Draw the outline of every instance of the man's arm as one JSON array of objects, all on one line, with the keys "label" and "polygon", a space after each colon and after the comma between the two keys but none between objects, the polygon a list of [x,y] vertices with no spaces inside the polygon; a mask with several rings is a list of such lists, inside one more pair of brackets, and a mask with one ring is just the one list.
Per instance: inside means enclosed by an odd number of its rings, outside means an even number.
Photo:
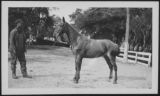
[{"label": "man's arm", "polygon": [[26,35],[27,34],[23,33],[24,37],[24,46],[25,50],[24,48],[25,52],[27,52],[26,45],[27,47],[27,41],[26,43],[27,39]]},{"label": "man's arm", "polygon": [[15,36],[16,30],[13,29],[10,33],[10,51],[15,52],[15,38],[14,40]]}]

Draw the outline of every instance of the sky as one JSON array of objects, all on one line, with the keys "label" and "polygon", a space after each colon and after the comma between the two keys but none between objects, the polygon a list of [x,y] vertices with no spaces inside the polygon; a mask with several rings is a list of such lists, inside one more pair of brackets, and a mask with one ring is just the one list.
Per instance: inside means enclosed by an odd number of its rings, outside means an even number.
[{"label": "sky", "polygon": [[66,6],[67,7],[61,6],[63,7],[57,7],[60,9],[56,10],[55,10],[51,8],[50,7],[49,14],[51,16],[54,14],[60,17],[60,18],[65,17],[65,20],[70,23],[73,23],[69,21],[71,20],[70,19],[69,15],[73,13],[73,11],[74,13],[76,9],[79,8],[83,10],[83,11],[89,8],[90,7],[80,7]]}]

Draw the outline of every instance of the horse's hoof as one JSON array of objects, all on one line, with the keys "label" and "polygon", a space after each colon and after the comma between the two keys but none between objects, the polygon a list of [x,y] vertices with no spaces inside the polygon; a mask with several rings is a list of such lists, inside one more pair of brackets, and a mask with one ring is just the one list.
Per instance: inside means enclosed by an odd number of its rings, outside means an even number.
[{"label": "horse's hoof", "polygon": [[112,79],[114,77],[110,76],[109,79]]},{"label": "horse's hoof", "polygon": [[78,84],[78,80],[74,80],[76,79],[73,80],[75,84]]},{"label": "horse's hoof", "polygon": [[114,81],[113,84],[117,84],[117,81]]},{"label": "horse's hoof", "polygon": [[108,79],[108,82],[111,82],[111,79]]},{"label": "horse's hoof", "polygon": [[73,78],[73,82],[77,81],[75,80],[77,79]]},{"label": "horse's hoof", "polygon": [[78,84],[78,81],[75,80],[74,83],[77,84]]},{"label": "horse's hoof", "polygon": [[78,81],[73,82],[76,84],[78,84]]},{"label": "horse's hoof", "polygon": [[12,79],[18,79],[18,78],[14,73],[12,76]]},{"label": "horse's hoof", "polygon": [[12,79],[18,79],[18,77],[17,76],[13,76]]}]

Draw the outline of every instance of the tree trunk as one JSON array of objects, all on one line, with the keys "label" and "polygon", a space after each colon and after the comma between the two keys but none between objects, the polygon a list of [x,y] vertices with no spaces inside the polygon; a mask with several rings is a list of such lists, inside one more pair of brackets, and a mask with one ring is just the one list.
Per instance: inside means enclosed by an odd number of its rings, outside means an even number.
[{"label": "tree trunk", "polygon": [[146,49],[146,34],[144,34],[143,44],[142,48],[143,50],[141,51],[145,51]]},{"label": "tree trunk", "polygon": [[127,8],[127,14],[126,27],[126,32],[125,37],[125,41],[124,45],[125,43],[124,56],[124,61],[127,62],[128,60],[128,52],[129,46],[128,42],[129,32],[129,20],[130,16],[129,12],[129,8]]}]

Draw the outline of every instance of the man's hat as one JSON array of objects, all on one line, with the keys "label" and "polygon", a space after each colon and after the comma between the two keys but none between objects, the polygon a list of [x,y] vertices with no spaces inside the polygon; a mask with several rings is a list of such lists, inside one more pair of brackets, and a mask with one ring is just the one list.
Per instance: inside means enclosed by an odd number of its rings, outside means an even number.
[{"label": "man's hat", "polygon": [[16,25],[19,23],[23,24],[23,20],[21,19],[17,19],[15,22]]}]

